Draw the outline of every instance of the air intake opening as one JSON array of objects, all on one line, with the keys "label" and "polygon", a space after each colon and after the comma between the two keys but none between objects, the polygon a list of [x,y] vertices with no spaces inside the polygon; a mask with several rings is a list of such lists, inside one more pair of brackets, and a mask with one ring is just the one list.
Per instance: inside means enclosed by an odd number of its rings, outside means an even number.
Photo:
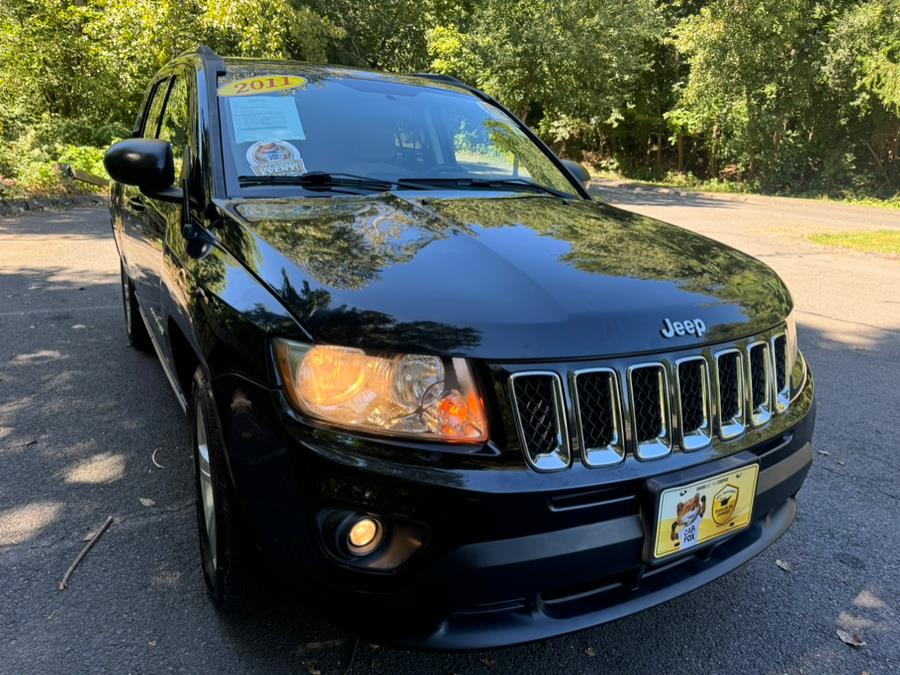
[{"label": "air intake opening", "polygon": [[787,355],[787,339],[785,334],[776,336],[772,339],[773,365],[773,374],[775,382],[775,407],[778,412],[784,412],[788,408],[790,401],[790,382],[788,370]]},{"label": "air intake opening", "polygon": [[624,448],[621,441],[617,378],[614,371],[610,369],[593,369],[574,372],[573,378],[579,438],[582,451],[582,458],[585,464],[591,467],[609,466],[618,463],[624,459]]},{"label": "air intake opening", "polygon": [[668,431],[668,415],[666,374],[662,364],[649,364],[629,368],[629,377],[631,389],[631,401],[633,428],[635,437],[636,455],[639,459],[654,459],[670,453],[671,447]]},{"label": "air intake opening", "polygon": [[704,357],[693,357],[679,361],[677,365],[678,392],[678,404],[682,446],[686,450],[693,450],[707,445],[711,439],[709,419],[709,389],[706,363]]},{"label": "air intake opening", "polygon": [[771,417],[771,384],[768,346],[764,343],[758,343],[749,346],[748,350],[749,360],[749,376],[751,407],[751,423],[755,426],[759,426],[767,422]]},{"label": "air intake opening", "polygon": [[742,361],[740,353],[736,349],[718,354],[716,358],[718,403],[719,429],[720,436],[724,439],[731,438],[743,432],[744,428],[743,417],[743,388]]},{"label": "air intake opening", "polygon": [[569,464],[569,452],[561,383],[559,376],[552,372],[528,372],[513,374],[510,379],[513,407],[518,436],[528,464],[537,471],[552,471],[566,468]]}]

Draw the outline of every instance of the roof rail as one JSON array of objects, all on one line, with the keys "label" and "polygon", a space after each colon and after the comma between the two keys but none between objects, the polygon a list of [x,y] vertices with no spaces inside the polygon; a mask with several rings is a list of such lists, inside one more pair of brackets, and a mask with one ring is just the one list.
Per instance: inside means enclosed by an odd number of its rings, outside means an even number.
[{"label": "roof rail", "polygon": [[463,86],[468,86],[459,79],[449,75],[434,73],[411,73],[412,76],[436,81],[440,81]]}]

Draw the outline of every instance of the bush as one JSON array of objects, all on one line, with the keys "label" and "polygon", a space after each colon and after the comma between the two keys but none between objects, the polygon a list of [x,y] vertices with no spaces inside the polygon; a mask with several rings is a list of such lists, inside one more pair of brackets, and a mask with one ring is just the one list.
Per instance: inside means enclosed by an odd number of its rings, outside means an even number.
[{"label": "bush", "polygon": [[100,188],[63,176],[57,167],[58,163],[70,165],[74,169],[80,170],[103,178],[107,177],[102,161],[105,147],[85,145],[67,145],[56,143],[36,145],[34,134],[30,133],[19,140],[4,144],[0,156],[0,196],[13,197],[29,194],[45,194],[54,193],[73,194],[98,192]]}]

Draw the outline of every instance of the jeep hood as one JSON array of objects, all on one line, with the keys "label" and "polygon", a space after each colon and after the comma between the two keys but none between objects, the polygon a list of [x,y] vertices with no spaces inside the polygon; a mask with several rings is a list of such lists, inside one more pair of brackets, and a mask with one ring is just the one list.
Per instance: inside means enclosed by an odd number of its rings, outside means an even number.
[{"label": "jeep hood", "polygon": [[[567,202],[546,196],[506,193],[477,196],[447,192],[408,199],[396,194],[278,200],[252,199],[223,203],[228,217],[221,232],[223,245],[268,286],[316,341],[375,349],[460,355],[488,359],[553,359],[608,356],[667,350],[742,337],[768,329],[785,318],[792,304],[788,292],[774,272],[763,263],[713,240],[661,222],[590,201]],[[661,331],[664,318],[673,321],[700,319],[706,325],[706,334],[664,337]]]}]

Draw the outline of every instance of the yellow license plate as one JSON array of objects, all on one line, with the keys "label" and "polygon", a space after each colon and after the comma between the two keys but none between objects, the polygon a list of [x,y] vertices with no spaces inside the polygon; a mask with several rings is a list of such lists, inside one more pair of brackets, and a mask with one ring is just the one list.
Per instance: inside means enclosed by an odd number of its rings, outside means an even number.
[{"label": "yellow license plate", "polygon": [[751,521],[759,468],[755,463],[740,469],[721,474],[686,485],[665,490],[660,494],[654,554],[654,558],[662,558],[697,546],[714,539],[747,527]]}]

